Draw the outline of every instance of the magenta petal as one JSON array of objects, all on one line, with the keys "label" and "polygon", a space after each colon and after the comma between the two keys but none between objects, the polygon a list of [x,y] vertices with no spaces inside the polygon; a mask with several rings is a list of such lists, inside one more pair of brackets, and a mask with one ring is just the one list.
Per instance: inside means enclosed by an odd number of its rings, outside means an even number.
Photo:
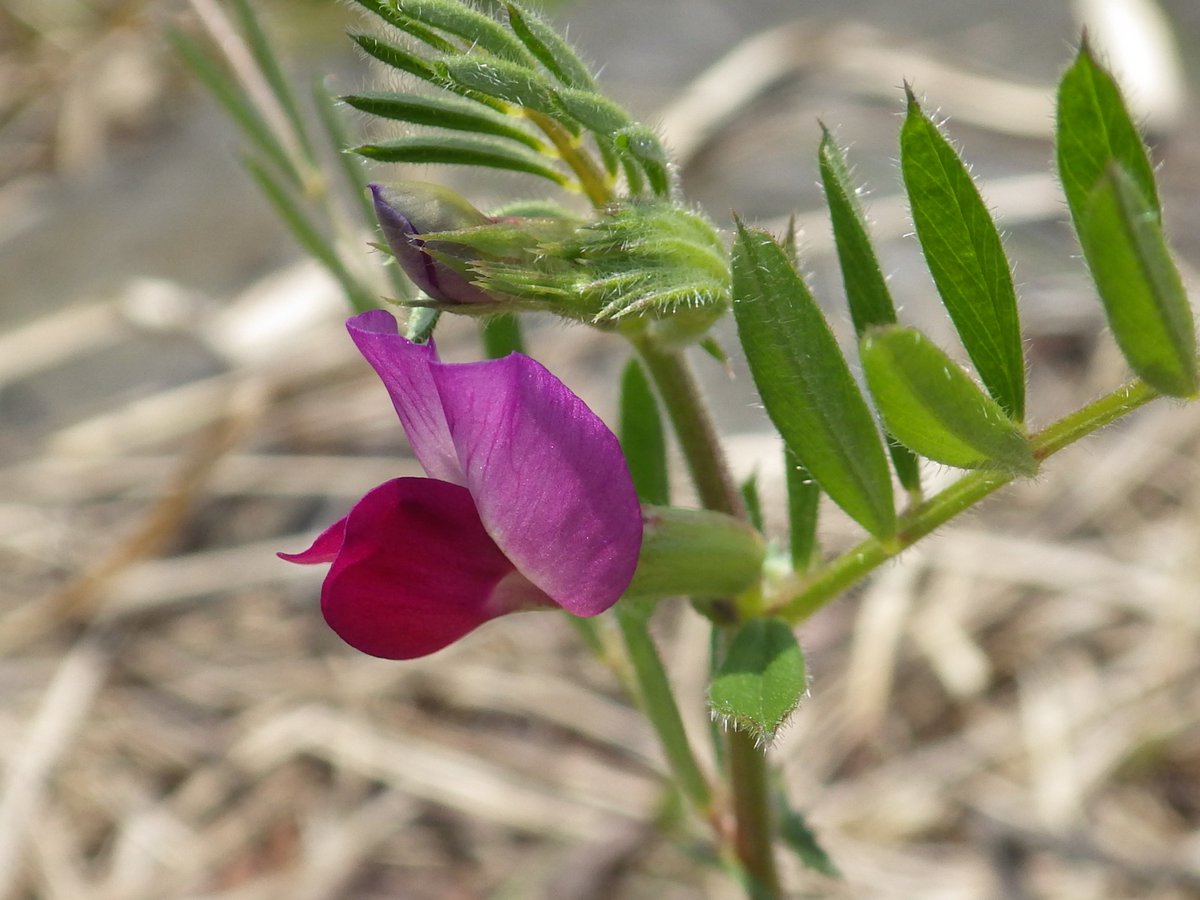
[{"label": "magenta petal", "polygon": [[319,535],[308,549],[296,554],[280,552],[276,555],[287,561],[299,564],[318,564],[332,562],[337,556],[341,549],[344,539],[345,529],[347,519],[343,518],[326,529]]},{"label": "magenta petal", "polygon": [[468,491],[458,486],[431,479],[401,478],[384,483],[362,498],[347,517],[343,545],[323,584],[321,606],[328,625],[348,644],[370,655],[393,659],[410,659],[441,649],[492,618],[521,609],[550,604],[550,600],[520,575],[483,529]]},{"label": "magenta petal", "polygon": [[464,478],[450,436],[438,391],[433,381],[430,366],[438,360],[433,344],[416,344],[399,335],[395,319],[386,311],[375,309],[347,320],[347,330],[361,353],[376,371],[386,387],[416,457],[431,477],[456,484],[464,484]]},{"label": "magenta petal", "polygon": [[631,580],[637,561],[643,532],[640,507],[624,457],[615,436],[585,404],[546,369],[528,357],[514,354],[503,359],[469,364],[431,366],[462,471],[487,532],[522,574],[568,611],[583,616],[597,615],[615,603]]}]

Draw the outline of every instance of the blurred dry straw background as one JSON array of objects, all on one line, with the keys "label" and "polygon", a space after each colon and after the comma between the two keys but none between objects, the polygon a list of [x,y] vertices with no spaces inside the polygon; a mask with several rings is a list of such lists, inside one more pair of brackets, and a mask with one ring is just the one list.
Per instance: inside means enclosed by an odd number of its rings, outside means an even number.
[{"label": "blurred dry straw background", "polygon": [[[237,165],[238,140],[164,43],[168,23],[202,33],[201,3],[109,0],[4,0],[0,27],[0,897],[56,900],[737,897],[721,872],[700,862],[701,840],[662,790],[660,753],[612,674],[551,614],[501,620],[433,658],[400,665],[356,656],[327,632],[315,607],[320,574],[276,561],[374,484],[417,472],[382,390],[345,340],[338,288],[295,250]],[[1200,897],[1200,407],[1159,403],[1052,460],[1036,482],[1014,486],[803,626],[813,692],[775,748],[790,791],[845,874],[841,882],[789,867],[797,896],[895,898]],[[815,180],[818,116],[851,148],[903,316],[949,340],[909,228],[894,163],[902,78],[944,113],[1004,227],[1016,266],[1031,362],[1032,422],[1043,425],[1125,378],[1076,254],[1050,168],[1052,86],[1085,17],[1133,92],[1160,161],[1168,229],[1194,293],[1200,256],[1200,9],[1190,0],[1138,3],[836,2],[574,2],[553,7],[616,97],[663,130],[680,157],[686,190],[722,223],[731,209],[764,224],[798,213],[811,281],[834,310],[841,296]],[[351,11],[317,0],[257,4],[300,80],[330,73],[347,90],[371,81],[342,36]],[[756,470],[778,526],[781,471],[743,366],[703,368],[741,474]],[[533,321],[530,349],[607,416],[622,346],[582,330]],[[702,746],[705,632],[696,617],[676,608],[662,613],[660,638]],[[446,321],[441,346],[453,358],[478,353],[471,327]],[[469,187],[479,203],[529,188],[516,175]],[[830,509],[824,533],[834,549],[855,535]]]}]

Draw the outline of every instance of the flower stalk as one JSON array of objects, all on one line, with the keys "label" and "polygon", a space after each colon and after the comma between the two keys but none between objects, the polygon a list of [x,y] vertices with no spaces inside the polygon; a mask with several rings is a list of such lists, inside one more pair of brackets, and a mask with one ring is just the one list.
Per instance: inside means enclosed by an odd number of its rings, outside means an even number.
[{"label": "flower stalk", "polygon": [[744,505],[727,466],[725,454],[710,413],[700,391],[694,375],[681,352],[663,348],[649,335],[642,333],[631,337],[632,342],[646,365],[674,428],[690,475],[703,506],[708,509],[743,518],[745,514]]},{"label": "flower stalk", "polygon": [[625,600],[616,607],[618,621],[635,678],[643,711],[657,734],[678,787],[695,809],[704,817],[712,819],[714,813],[712,790],[693,753],[663,663],[647,627],[647,616],[642,605]]},{"label": "flower stalk", "polygon": [[[704,507],[744,519],[747,512],[731,475],[710,413],[694,375],[681,352],[661,348],[650,335],[643,333],[631,338],[654,382],[674,428],[691,477]],[[730,728],[725,735],[725,753],[734,826],[731,838],[733,852],[749,879],[755,896],[780,897],[781,888],[773,851],[773,828],[765,751],[748,732]],[[731,622],[721,628],[721,642],[726,643],[736,622]]]}]

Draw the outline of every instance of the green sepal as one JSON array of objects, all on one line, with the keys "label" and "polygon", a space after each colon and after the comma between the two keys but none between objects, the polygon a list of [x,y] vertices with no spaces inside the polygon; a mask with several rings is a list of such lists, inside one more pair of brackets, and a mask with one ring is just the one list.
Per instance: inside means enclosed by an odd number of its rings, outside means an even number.
[{"label": "green sepal", "polygon": [[1060,79],[1056,103],[1056,156],[1060,180],[1077,229],[1084,215],[1093,190],[1105,173],[1110,161],[1115,161],[1131,178],[1155,217],[1160,218],[1159,200],[1151,162],[1145,144],[1122,98],[1120,90],[1112,75],[1098,64],[1085,37],[1075,60]]},{"label": "green sepal", "polygon": [[427,246],[435,250],[441,245],[468,247],[474,254],[502,258],[518,258],[542,252],[541,248],[548,241],[559,239],[566,233],[572,232],[578,224],[578,220],[546,217],[507,217],[477,225],[443,231],[432,229],[421,232],[421,238]]},{"label": "green sepal", "polygon": [[765,232],[748,230],[739,222],[732,260],[734,311],[739,337],[764,406],[786,444],[831,498],[870,533],[883,539],[895,534],[896,522],[891,477],[881,441],[872,416],[830,328],[807,287],[780,246]]},{"label": "green sepal", "polygon": [[670,496],[666,441],[657,400],[652,391],[648,379],[638,359],[630,359],[623,371],[621,379],[619,418],[619,438],[639,499],[645,504],[664,505],[668,503]]},{"label": "green sepal", "polygon": [[766,550],[762,535],[747,523],[731,516],[707,510],[654,506],[643,506],[643,542],[635,575],[624,596],[628,598],[658,598],[680,596],[703,597],[733,597],[754,588],[760,580]]},{"label": "green sepal", "polygon": [[1038,466],[1029,443],[1021,428],[939,347],[915,329],[892,325],[870,328],[861,341],[860,350],[865,376],[887,429],[911,449],[935,461],[966,469],[997,469],[1028,476],[1036,474]]},{"label": "green sepal", "polygon": [[491,359],[503,358],[513,353],[525,353],[519,318],[511,312],[486,318],[481,325],[481,338],[486,356]]},{"label": "green sepal", "polygon": [[1197,393],[1197,345],[1193,315],[1180,275],[1167,248],[1159,220],[1134,178],[1116,163],[1110,163],[1091,193],[1079,224],[1079,239],[1102,301],[1112,333],[1131,368],[1152,387],[1168,396],[1191,397]]},{"label": "green sepal", "polygon": [[[518,238],[523,232],[537,236],[524,256],[478,260],[472,267],[477,285],[491,293],[556,303],[552,311],[569,318],[602,326],[614,326],[631,319],[662,320],[683,329],[694,341],[728,307],[729,273],[726,251],[715,229],[699,215],[676,205],[653,200],[612,204],[591,222],[546,219],[512,224]],[[429,235],[429,239],[450,239],[484,248],[479,242],[507,226],[502,222],[479,229],[477,235]]]},{"label": "green sepal", "polygon": [[964,163],[934,123],[921,110],[913,94],[908,89],[908,108],[901,134],[901,168],[917,235],[938,291],[968,353],[989,393],[1014,420],[1023,421],[1025,406],[1025,368],[1015,292],[1010,268],[994,223]]},{"label": "green sepal", "polygon": [[762,744],[770,742],[807,692],[807,676],[804,655],[790,626],[782,620],[760,618],[744,622],[734,636],[709,688],[709,704],[713,715],[729,726],[748,733]]},{"label": "green sepal", "polygon": [[720,343],[715,337],[709,336],[700,341],[698,345],[710,358],[717,362],[722,366],[729,370],[731,366],[731,362],[727,353]]},{"label": "green sepal", "polygon": [[411,312],[406,321],[405,337],[415,343],[426,343],[432,336],[441,315],[441,311],[430,308],[412,308]]}]

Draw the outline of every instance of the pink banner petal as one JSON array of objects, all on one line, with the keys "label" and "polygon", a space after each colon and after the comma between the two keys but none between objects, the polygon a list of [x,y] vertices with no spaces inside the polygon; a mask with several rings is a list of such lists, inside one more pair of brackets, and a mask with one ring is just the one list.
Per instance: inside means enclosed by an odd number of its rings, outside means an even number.
[{"label": "pink banner petal", "polygon": [[467,364],[431,366],[462,471],[488,533],[522,573],[566,610],[581,616],[596,615],[614,604],[631,580],[638,558],[642,533],[640,506],[617,438],[583,402],[538,362],[516,353],[503,359]]},{"label": "pink banner petal", "polygon": [[415,455],[430,477],[462,485],[464,480],[449,433],[440,398],[431,376],[430,365],[438,361],[434,344],[416,344],[399,335],[395,319],[387,311],[377,310],[364,313],[348,320],[347,329],[355,344],[383,381]]}]

